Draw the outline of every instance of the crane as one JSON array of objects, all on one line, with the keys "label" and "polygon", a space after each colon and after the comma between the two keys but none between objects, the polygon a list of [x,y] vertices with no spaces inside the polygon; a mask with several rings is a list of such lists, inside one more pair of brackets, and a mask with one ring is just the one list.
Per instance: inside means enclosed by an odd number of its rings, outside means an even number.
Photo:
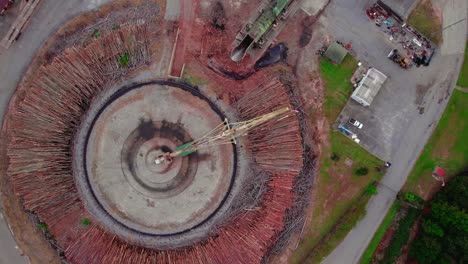
[{"label": "crane", "polygon": [[245,135],[254,128],[268,121],[273,120],[279,121],[289,116],[291,112],[291,107],[285,106],[264,115],[245,121],[229,123],[227,119],[222,123],[200,138],[191,142],[183,144],[175,149],[175,151],[162,154],[155,159],[155,163],[158,164],[171,163],[174,157],[181,157],[186,156],[200,149],[224,144],[237,143],[236,138]]}]

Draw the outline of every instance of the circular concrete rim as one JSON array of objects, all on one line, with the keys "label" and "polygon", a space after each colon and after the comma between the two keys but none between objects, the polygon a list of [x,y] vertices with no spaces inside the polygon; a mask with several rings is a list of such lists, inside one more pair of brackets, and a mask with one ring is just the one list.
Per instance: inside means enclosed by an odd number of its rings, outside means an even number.
[{"label": "circular concrete rim", "polygon": [[[163,167],[147,160],[147,151],[156,150],[170,142],[173,148],[203,136],[222,121],[206,100],[196,96],[185,90],[163,85],[146,85],[128,89],[117,98],[105,103],[95,117],[95,121],[88,134],[85,165],[90,186],[97,200],[112,217],[127,227],[149,234],[160,235],[170,235],[190,229],[207,219],[223,200],[227,194],[233,173],[233,155],[231,146],[220,145],[202,149],[190,155],[174,158],[172,165],[185,163],[186,167],[170,166],[163,173],[155,172]],[[173,181],[178,178],[189,180],[185,185],[183,181]]]},{"label": "circular concrete rim", "polygon": [[75,136],[73,147],[73,175],[75,179],[78,191],[87,210],[92,214],[95,221],[99,223],[101,227],[120,237],[122,239],[134,244],[151,248],[162,250],[187,246],[206,237],[212,232],[211,227],[225,220],[223,216],[227,211],[230,205],[225,203],[227,199],[231,203],[236,194],[231,192],[234,186],[237,186],[236,180],[238,175],[239,165],[242,171],[244,171],[249,161],[241,159],[239,164],[238,155],[238,151],[245,153],[234,144],[232,144],[233,150],[233,175],[229,184],[228,191],[219,206],[206,220],[191,228],[177,233],[157,235],[147,233],[127,227],[108,214],[97,201],[95,196],[91,189],[87,176],[83,177],[86,172],[83,168],[86,163],[86,155],[83,155],[86,144],[87,146],[90,128],[95,122],[97,112],[104,111],[102,105],[110,102],[127,91],[148,85],[160,85],[169,86],[182,89],[208,102],[213,111],[220,117],[220,120],[224,120],[225,116],[218,107],[206,96],[198,90],[198,87],[193,87],[188,84],[159,79],[142,82],[136,82],[125,85],[117,89],[110,89],[106,91],[94,102],[90,108],[97,102],[99,107],[94,113],[90,110],[84,117],[80,126]]}]

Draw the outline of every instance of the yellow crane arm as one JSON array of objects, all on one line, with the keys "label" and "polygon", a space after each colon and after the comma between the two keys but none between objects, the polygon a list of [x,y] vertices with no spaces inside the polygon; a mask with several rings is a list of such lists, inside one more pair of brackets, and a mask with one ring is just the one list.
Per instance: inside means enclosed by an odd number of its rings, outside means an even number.
[{"label": "yellow crane arm", "polygon": [[290,107],[286,106],[274,111],[252,119],[245,121],[234,123],[229,123],[227,119],[219,125],[202,137],[194,141],[179,146],[174,152],[166,153],[155,159],[155,163],[159,164],[172,161],[172,158],[186,156],[200,149],[212,146],[232,143],[236,143],[236,138],[245,135],[254,128],[271,120],[275,119],[278,121],[284,118],[286,118],[291,111]]}]

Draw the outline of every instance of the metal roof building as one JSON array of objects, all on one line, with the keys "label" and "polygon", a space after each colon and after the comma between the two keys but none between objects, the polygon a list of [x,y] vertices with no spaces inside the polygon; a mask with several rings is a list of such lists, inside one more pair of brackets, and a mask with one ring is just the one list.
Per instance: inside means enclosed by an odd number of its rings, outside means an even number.
[{"label": "metal roof building", "polygon": [[368,106],[370,105],[380,89],[387,78],[383,73],[373,68],[370,68],[362,79],[357,87],[350,97],[359,103],[364,106]]},{"label": "metal roof building", "polygon": [[343,46],[334,41],[334,42],[331,43],[324,54],[325,57],[338,64],[341,64],[348,52]]}]

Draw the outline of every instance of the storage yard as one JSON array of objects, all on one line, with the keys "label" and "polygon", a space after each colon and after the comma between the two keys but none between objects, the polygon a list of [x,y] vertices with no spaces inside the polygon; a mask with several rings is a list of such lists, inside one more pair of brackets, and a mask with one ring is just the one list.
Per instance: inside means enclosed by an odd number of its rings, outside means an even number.
[{"label": "storage yard", "polygon": [[[59,259],[73,263],[228,263],[234,260],[246,263],[258,263],[280,254],[292,235],[300,232],[305,222],[304,211],[309,202],[316,157],[311,139],[312,130],[302,109],[302,102],[290,72],[278,75],[256,67],[251,63],[259,60],[251,54],[262,54],[269,46],[251,45],[242,57],[241,65],[230,59],[231,44],[239,27],[223,28],[226,23],[241,24],[241,17],[228,22],[226,12],[233,12],[226,3],[218,2],[212,6],[192,6],[180,14],[180,24],[163,21],[164,7],[160,3],[147,0],[140,4],[122,5],[120,9],[103,9],[92,24],[84,24],[79,17],[60,31],[38,54],[14,95],[4,121],[4,157],[9,161],[3,178],[18,197],[25,212],[31,218]],[[288,9],[292,1],[280,1],[277,5],[265,7],[262,17],[252,21],[254,27],[263,26],[258,39],[269,32],[282,13],[297,11]],[[189,72],[209,85],[199,86],[181,78]],[[263,67],[280,62],[273,54],[273,59],[264,59]],[[158,69],[160,78],[150,77],[153,70]],[[194,23],[199,14],[204,23]]]},{"label": "storage yard", "polygon": [[[331,252],[355,225],[362,229],[360,219],[369,226],[356,239],[363,245],[403,182],[450,97],[465,41],[453,31],[465,25],[458,9],[442,15],[449,8],[435,0],[425,6],[438,20],[444,40],[435,45],[406,22],[416,5],[420,13],[422,4],[416,0],[351,2],[347,1],[269,0],[247,1],[215,0],[72,0],[61,2],[49,0],[0,1],[0,114],[2,121],[0,144],[0,262],[29,263],[316,263]],[[346,249],[332,252],[327,262],[342,258],[347,251],[356,264],[356,245],[347,243]]]}]

